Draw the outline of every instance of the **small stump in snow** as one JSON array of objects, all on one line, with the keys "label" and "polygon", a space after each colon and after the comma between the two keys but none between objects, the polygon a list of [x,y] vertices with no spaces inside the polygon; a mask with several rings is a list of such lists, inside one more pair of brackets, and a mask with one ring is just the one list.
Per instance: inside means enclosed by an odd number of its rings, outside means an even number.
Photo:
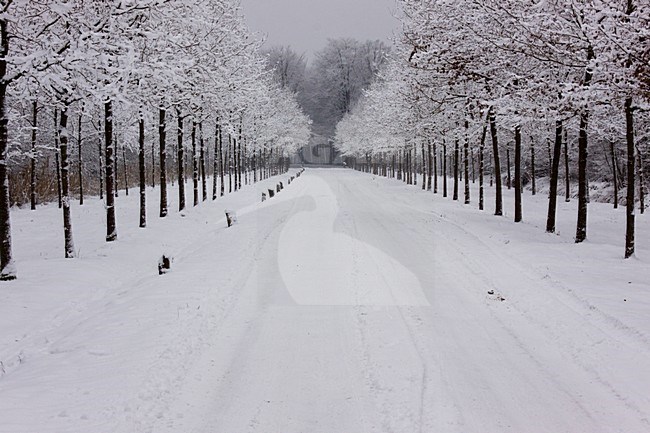
[{"label": "small stump in snow", "polygon": [[271,189],[268,189],[268,192],[269,198],[273,198],[275,194],[275,191]]},{"label": "small stump in snow", "polygon": [[171,263],[172,261],[171,257],[165,256],[167,255],[162,255],[158,263],[158,269],[159,275],[163,275],[170,271],[171,267]]},{"label": "small stump in snow", "polygon": [[236,213],[233,211],[229,210],[225,210],[225,214],[228,227],[231,227],[237,220]]}]

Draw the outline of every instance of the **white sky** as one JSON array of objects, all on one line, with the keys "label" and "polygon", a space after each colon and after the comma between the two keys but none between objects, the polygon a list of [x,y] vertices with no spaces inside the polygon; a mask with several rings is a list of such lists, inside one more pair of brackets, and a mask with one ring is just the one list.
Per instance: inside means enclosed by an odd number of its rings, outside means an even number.
[{"label": "white sky", "polygon": [[268,36],[267,45],[289,45],[299,53],[306,53],[309,57],[324,46],[328,38],[351,37],[359,40],[378,39],[388,41],[400,25],[392,15],[395,9],[394,0],[241,0],[244,15],[251,30]]}]

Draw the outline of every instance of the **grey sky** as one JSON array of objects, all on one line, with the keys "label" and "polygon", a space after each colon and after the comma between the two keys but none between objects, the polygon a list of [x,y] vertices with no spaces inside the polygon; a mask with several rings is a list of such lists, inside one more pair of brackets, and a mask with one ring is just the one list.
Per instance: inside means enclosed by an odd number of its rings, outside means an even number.
[{"label": "grey sky", "polygon": [[392,14],[395,8],[395,0],[241,0],[242,6],[248,24],[251,30],[268,36],[267,45],[289,45],[299,53],[305,52],[309,57],[325,45],[328,38],[351,37],[359,40],[378,39],[388,41],[399,24]]}]

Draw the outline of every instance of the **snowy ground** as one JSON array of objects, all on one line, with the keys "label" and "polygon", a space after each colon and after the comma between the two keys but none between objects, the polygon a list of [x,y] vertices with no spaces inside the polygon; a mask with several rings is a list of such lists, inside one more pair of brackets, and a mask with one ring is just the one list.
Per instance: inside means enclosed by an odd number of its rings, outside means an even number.
[{"label": "snowy ground", "polygon": [[[596,202],[590,206],[589,242],[574,245],[575,203],[560,203],[557,235],[544,234],[545,196],[524,197],[524,224],[511,223],[512,191],[505,191],[506,217],[492,217],[492,191],[488,191],[485,213],[469,206],[397,182],[347,170],[309,170],[275,198],[259,204],[260,193],[278,178],[164,219],[157,218],[157,196],[149,194],[149,228],[137,229],[137,195],[117,199],[119,240],[110,246],[104,243],[103,207],[97,199],[72,209],[78,260],[64,260],[60,211],[54,205],[12,213],[19,280],[0,285],[0,432],[181,432],[185,433],[296,432],[462,432],[650,432],[650,226],[647,216],[638,217],[638,258],[623,261],[624,212]],[[157,276],[157,260],[165,250],[175,257],[172,273]],[[225,208],[238,210],[239,224],[227,230],[223,214]]]}]

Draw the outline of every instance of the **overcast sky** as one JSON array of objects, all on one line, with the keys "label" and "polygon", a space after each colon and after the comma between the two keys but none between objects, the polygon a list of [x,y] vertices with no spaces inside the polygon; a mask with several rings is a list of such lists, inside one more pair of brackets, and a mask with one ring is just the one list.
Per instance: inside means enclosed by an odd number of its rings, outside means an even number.
[{"label": "overcast sky", "polygon": [[388,41],[399,24],[392,14],[395,8],[395,0],[242,0],[243,13],[251,30],[268,36],[267,45],[289,45],[297,52],[306,53],[309,57],[324,46],[328,38],[351,37],[359,40],[378,39]]}]

